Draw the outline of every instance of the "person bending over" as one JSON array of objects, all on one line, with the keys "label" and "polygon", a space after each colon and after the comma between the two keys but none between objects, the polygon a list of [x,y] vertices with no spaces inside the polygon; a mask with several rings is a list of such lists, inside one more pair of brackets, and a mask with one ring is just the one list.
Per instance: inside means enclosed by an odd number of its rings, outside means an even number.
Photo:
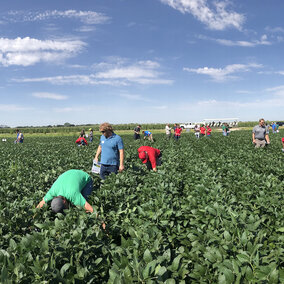
[{"label": "person bending over", "polygon": [[160,150],[149,146],[142,146],[138,148],[138,155],[144,165],[145,163],[148,170],[154,169],[153,170],[153,171],[157,172],[157,165],[160,166],[161,164],[161,160],[162,154]]},{"label": "person bending over", "polygon": [[51,200],[51,208],[54,213],[63,212],[63,210],[69,208],[69,203],[79,206],[84,207],[87,212],[93,212],[93,208],[87,201],[87,200],[93,189],[93,182],[91,178],[88,174],[80,170],[72,169],[67,171],[60,175],[46,194],[41,202],[37,206],[37,208],[41,208],[45,204]]}]

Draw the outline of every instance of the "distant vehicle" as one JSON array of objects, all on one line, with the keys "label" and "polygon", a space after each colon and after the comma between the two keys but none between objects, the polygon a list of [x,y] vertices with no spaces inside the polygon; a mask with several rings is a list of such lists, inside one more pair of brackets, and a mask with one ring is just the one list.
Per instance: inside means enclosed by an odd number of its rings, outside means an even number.
[{"label": "distant vehicle", "polygon": [[239,119],[237,118],[218,118],[214,119],[204,119],[202,122],[188,123],[181,124],[180,127],[183,129],[194,129],[195,125],[197,124],[201,125],[202,124],[207,125],[211,127],[220,127],[224,124],[222,123],[228,123],[229,127],[237,127]]},{"label": "distant vehicle", "polygon": [[230,126],[228,127],[237,127],[239,119],[237,118],[216,118],[214,119],[204,119],[203,122],[205,125],[209,125],[211,127],[220,127],[224,124],[222,123],[226,123]]},{"label": "distant vehicle", "polygon": [[276,122],[276,124],[280,125],[278,126],[283,126],[284,124],[283,120],[282,122]]},{"label": "distant vehicle", "polygon": [[196,124],[197,123],[183,123],[185,124],[181,124],[180,127],[183,129],[194,129],[194,128]]}]

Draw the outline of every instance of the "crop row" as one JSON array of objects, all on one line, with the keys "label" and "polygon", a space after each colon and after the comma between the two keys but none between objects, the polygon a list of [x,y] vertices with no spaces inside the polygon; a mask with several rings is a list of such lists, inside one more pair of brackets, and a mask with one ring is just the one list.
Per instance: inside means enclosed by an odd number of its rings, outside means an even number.
[{"label": "crop row", "polygon": [[[0,173],[0,252],[1,282],[5,282],[88,283],[264,283],[284,283],[284,251],[283,247],[284,235],[283,190],[284,186],[283,155],[281,151],[280,134],[271,135],[271,145],[265,149],[254,149],[251,143],[251,131],[232,132],[230,137],[224,137],[218,132],[210,138],[196,139],[193,134],[184,134],[179,142],[167,141],[163,135],[157,135],[154,145],[147,141],[133,141],[131,136],[124,136],[126,156],[126,170],[121,174],[111,176],[103,182],[93,174],[94,190],[89,201],[100,215],[86,213],[80,208],[71,208],[63,214],[54,215],[46,205],[41,211],[34,208],[59,175],[70,168],[82,169],[89,173],[99,138],[89,147],[78,147],[74,145],[74,138],[28,138],[22,146],[3,142],[0,147],[1,168]],[[163,150],[163,163],[156,173],[147,171],[137,159],[137,148],[142,144],[148,144]],[[108,224],[105,231],[101,229],[101,218]]]}]

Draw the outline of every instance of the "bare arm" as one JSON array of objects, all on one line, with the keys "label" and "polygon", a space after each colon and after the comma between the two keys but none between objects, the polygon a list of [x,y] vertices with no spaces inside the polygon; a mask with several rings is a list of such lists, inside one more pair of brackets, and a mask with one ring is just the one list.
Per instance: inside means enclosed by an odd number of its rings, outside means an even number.
[{"label": "bare arm", "polygon": [[97,151],[94,159],[97,163],[98,162],[98,158],[101,152],[101,148],[102,150],[101,145],[99,145],[97,149]]},{"label": "bare arm", "polygon": [[42,208],[45,203],[44,198],[37,206],[36,208]]},{"label": "bare arm", "polygon": [[121,173],[124,169],[124,149],[120,149],[122,150],[119,150],[120,161],[119,170]]},{"label": "bare arm", "polygon": [[252,133],[252,138],[254,144],[255,142],[255,133]]},{"label": "bare arm", "polygon": [[267,134],[265,135],[265,139],[267,143],[267,144],[271,144],[270,143],[269,135]]}]

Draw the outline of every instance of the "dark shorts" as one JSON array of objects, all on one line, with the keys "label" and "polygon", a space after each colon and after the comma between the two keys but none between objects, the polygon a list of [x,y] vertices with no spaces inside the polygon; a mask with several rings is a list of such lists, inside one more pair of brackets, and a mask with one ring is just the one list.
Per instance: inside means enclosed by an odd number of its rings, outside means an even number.
[{"label": "dark shorts", "polygon": [[140,134],[138,134],[134,133],[134,140],[136,140],[140,139]]},{"label": "dark shorts", "polygon": [[89,195],[92,193],[93,187],[93,182],[91,179],[87,184],[82,190],[81,193],[86,200],[88,200]]}]

